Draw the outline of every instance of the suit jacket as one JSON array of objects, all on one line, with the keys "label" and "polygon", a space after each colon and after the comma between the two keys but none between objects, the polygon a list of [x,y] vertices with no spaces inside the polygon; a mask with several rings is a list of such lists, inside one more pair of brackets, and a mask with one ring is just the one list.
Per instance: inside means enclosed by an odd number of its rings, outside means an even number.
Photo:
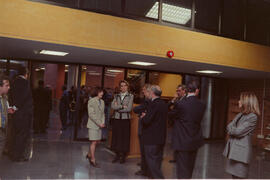
[{"label": "suit jacket", "polygon": [[144,99],[142,103],[139,105],[133,108],[134,113],[138,114],[139,118],[138,127],[138,135],[141,135],[142,133],[142,119],[140,117],[143,112],[146,112],[147,108],[148,104],[149,106],[150,100],[146,99]]},{"label": "suit jacket", "polygon": [[[115,96],[111,104],[112,109],[115,110],[114,114],[114,118],[117,119],[130,119],[131,117],[130,113],[132,109],[134,96],[132,94],[128,93],[127,93],[122,101],[121,98],[120,94],[115,95]],[[117,105],[115,105],[115,102],[117,102]],[[125,105],[125,109],[124,107]]]},{"label": "suit jacket", "polygon": [[156,99],[155,99],[148,105],[146,114],[142,119],[143,126],[142,131],[142,140],[145,145],[164,145],[166,140],[167,120],[168,106],[164,101],[159,98],[158,98]]},{"label": "suit jacket", "polygon": [[95,98],[91,98],[88,102],[88,113],[89,117],[88,119],[87,128],[95,129],[99,129],[100,127],[98,126],[105,123],[104,105],[104,102],[101,98],[100,100],[100,104],[97,97],[93,97]]},{"label": "suit jacket", "polygon": [[230,159],[238,161],[245,163],[249,163],[251,159],[252,155],[252,145],[251,141],[252,133],[256,127],[257,117],[257,115],[253,113],[247,114],[238,113],[236,116],[227,126],[227,131],[230,137],[229,138],[227,142],[224,150],[223,155]]},{"label": "suit jacket", "polygon": [[18,76],[18,78],[17,76],[12,84],[11,82],[10,97],[10,103],[13,107],[14,104],[18,109],[19,110],[15,111],[14,115],[15,117],[17,113],[18,114],[22,115],[26,113],[27,114],[33,114],[33,104],[32,93],[29,82],[25,79],[20,76]]},{"label": "suit jacket", "polygon": [[189,96],[180,101],[177,102],[174,109],[170,112],[169,113],[169,117],[174,119],[173,135],[172,139],[172,143],[173,147],[175,150],[186,151],[194,151],[198,149],[203,144],[203,140],[201,128],[201,123],[205,110],[205,106],[197,97],[193,96]]}]

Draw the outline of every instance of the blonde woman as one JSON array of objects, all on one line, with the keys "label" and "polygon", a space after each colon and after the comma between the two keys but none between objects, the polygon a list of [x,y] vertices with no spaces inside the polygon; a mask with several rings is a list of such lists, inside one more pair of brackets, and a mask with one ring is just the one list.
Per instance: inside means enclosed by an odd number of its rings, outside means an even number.
[{"label": "blonde woman", "polygon": [[260,114],[258,100],[255,94],[251,92],[242,92],[240,95],[240,100],[238,101],[239,107],[241,111],[227,126],[227,132],[229,136],[223,155],[227,158],[225,168],[226,172],[232,175],[232,178],[247,178],[248,174],[249,165],[252,155],[252,145],[251,141],[252,133],[255,130],[258,117]]},{"label": "blonde woman", "polygon": [[88,154],[87,153],[86,157],[89,161],[90,165],[97,168],[99,167],[96,161],[95,156],[95,152],[97,143],[99,143],[102,137],[102,132],[101,128],[105,127],[104,122],[105,124],[104,104],[104,100],[103,102],[102,97],[104,93],[102,89],[100,88],[96,88],[92,90],[91,95],[92,98],[88,101],[88,113],[89,117],[88,120],[87,127],[89,130],[89,141],[91,141]]}]

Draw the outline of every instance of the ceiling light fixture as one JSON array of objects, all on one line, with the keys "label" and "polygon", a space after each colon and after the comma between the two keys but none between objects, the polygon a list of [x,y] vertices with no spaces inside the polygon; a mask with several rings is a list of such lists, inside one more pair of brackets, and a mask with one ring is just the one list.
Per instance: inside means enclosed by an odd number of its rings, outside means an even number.
[{"label": "ceiling light fixture", "polygon": [[199,73],[210,74],[221,74],[222,72],[221,71],[207,70],[198,70],[200,71],[195,71]]},{"label": "ceiling light fixture", "polygon": [[42,50],[41,49],[40,54],[50,55],[61,56],[65,56],[70,53],[57,51],[46,50]]},{"label": "ceiling light fixture", "polygon": [[128,62],[128,64],[136,65],[145,66],[149,66],[156,65],[156,63],[145,62],[139,61],[135,61],[131,62]]},{"label": "ceiling light fixture", "polygon": [[108,69],[107,72],[120,73],[124,71],[122,70],[112,69]]}]

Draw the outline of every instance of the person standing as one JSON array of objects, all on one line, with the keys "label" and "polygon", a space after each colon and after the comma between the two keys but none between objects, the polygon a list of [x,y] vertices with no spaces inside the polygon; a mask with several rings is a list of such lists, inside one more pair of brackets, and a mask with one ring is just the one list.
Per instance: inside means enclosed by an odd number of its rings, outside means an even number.
[{"label": "person standing", "polygon": [[64,130],[66,129],[67,123],[68,105],[69,107],[68,101],[69,103],[68,98],[68,94],[67,89],[65,85],[63,85],[62,88],[62,94],[59,105],[59,113],[62,126],[62,128],[60,129]]},{"label": "person standing", "polygon": [[104,102],[102,99],[104,93],[102,89],[100,88],[95,88],[91,93],[91,97],[93,97],[88,102],[88,117],[89,115],[87,127],[89,130],[89,139],[91,142],[88,153],[86,156],[87,159],[89,159],[89,163],[94,167],[99,167],[97,163],[95,158],[95,154],[96,146],[102,138],[102,131],[101,129],[105,127],[105,125]]},{"label": "person standing", "polygon": [[50,108],[49,104],[50,100],[49,93],[44,87],[44,82],[43,80],[39,80],[38,83],[38,88],[35,89],[33,93],[34,111],[34,133],[45,133],[46,131],[47,119],[46,119],[48,116],[48,112]]},{"label": "person standing", "polygon": [[173,149],[177,151],[176,153],[176,157],[177,179],[191,179],[195,163],[197,151],[203,144],[203,139],[201,127],[201,123],[205,110],[205,105],[196,97],[199,92],[199,85],[195,80],[187,84],[187,96],[183,100],[178,102],[175,106],[173,110],[169,112],[169,117],[174,119],[173,134],[172,141]]},{"label": "person standing", "polygon": [[149,84],[145,84],[142,89],[142,92],[144,96],[143,102],[140,105],[133,108],[134,113],[138,114],[139,115],[138,128],[138,133],[140,148],[141,157],[140,170],[136,172],[135,171],[135,175],[149,176],[148,175],[148,171],[145,158],[144,147],[142,139],[142,126],[143,128],[142,118],[139,117],[143,114],[141,113],[146,113],[147,108],[149,105],[151,100],[150,95],[150,91],[151,85]]},{"label": "person standing", "polygon": [[6,96],[10,88],[9,79],[7,76],[1,75],[0,76],[0,153],[5,154],[9,153],[8,152],[6,148],[7,144],[6,140],[8,121],[8,113],[14,113],[14,111],[13,109],[8,107],[8,101],[7,96]]},{"label": "person standing", "polygon": [[17,109],[13,115],[12,122],[13,120],[14,134],[13,132],[14,137],[14,141],[12,147],[12,152],[11,159],[16,162],[29,160],[30,150],[30,134],[32,126],[33,110],[33,104],[32,93],[28,79],[28,69],[24,67],[20,67],[18,71],[18,75],[15,79],[11,86],[11,105],[16,107]]},{"label": "person standing", "polygon": [[164,178],[163,174],[161,170],[161,166],[163,157],[163,151],[166,139],[167,120],[168,106],[164,101],[160,99],[162,92],[161,88],[156,85],[152,85],[150,91],[151,102],[146,111],[146,113],[142,113],[141,117],[143,125],[142,132],[142,139],[143,143],[146,162],[151,178],[160,179]]},{"label": "person standing", "polygon": [[252,157],[252,134],[256,127],[257,120],[260,113],[258,100],[256,96],[253,92],[242,92],[240,95],[240,99],[238,102],[241,112],[237,114],[233,120],[227,125],[227,131],[229,138],[226,144],[223,154],[226,158],[226,163],[225,168],[226,172],[232,175],[232,178],[247,178],[248,176],[249,164]]},{"label": "person standing", "polygon": [[120,93],[115,95],[115,96],[111,104],[111,107],[114,111],[114,119],[112,123],[112,150],[115,151],[116,155],[112,162],[113,163],[117,162],[119,159],[120,163],[125,163],[125,159],[128,152],[129,152],[130,146],[130,121],[131,117],[130,113],[132,109],[134,96],[130,93],[128,92],[129,86],[128,82],[124,80],[123,80],[119,82],[120,89]]},{"label": "person standing", "polygon": [[[177,86],[176,93],[174,97],[169,103],[169,108],[173,109],[175,106],[175,104],[179,102],[185,98],[187,94],[187,89],[185,85],[181,84]],[[173,159],[168,161],[171,163],[175,163],[176,161],[176,151],[174,151],[173,155]],[[173,126],[174,122],[174,119],[169,119],[169,125],[172,126]]]}]

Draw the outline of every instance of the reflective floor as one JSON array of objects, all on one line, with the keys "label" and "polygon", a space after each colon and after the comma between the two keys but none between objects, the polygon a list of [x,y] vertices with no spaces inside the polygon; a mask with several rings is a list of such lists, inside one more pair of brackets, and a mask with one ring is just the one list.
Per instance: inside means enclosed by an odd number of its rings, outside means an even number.
[{"label": "reflective floor", "polygon": [[[128,159],[125,164],[112,164],[113,155],[110,151],[106,149],[104,145],[100,144],[97,150],[97,160],[101,167],[99,169],[91,167],[85,157],[88,150],[88,144],[80,142],[51,142],[33,140],[33,155],[29,162],[12,163],[6,156],[0,156],[0,179],[37,179],[44,179],[42,178],[51,179],[65,178],[74,179],[89,178],[93,179],[98,178],[115,178],[119,179],[134,178],[144,178],[144,177],[133,175],[138,169],[137,163],[140,159]],[[230,176],[224,172],[223,166],[224,160],[221,154],[224,146],[224,144],[220,142],[213,143],[207,144],[200,149],[197,157],[196,164],[193,174],[193,178],[230,178]],[[268,154],[262,155],[256,149],[250,169],[249,178],[270,178],[270,159]],[[167,145],[162,167],[165,178],[176,178],[175,173],[175,165],[168,162],[171,157],[172,152]]]},{"label": "reflective floor", "polygon": [[[57,114],[51,113],[49,127],[46,134],[33,134],[33,149],[32,158],[27,162],[13,163],[5,156],[0,155],[0,179],[67,179],[105,179],[109,178],[124,179],[142,179],[145,177],[133,175],[139,168],[136,164],[140,161],[139,158],[127,159],[126,164],[112,164],[113,153],[106,148],[105,144],[99,144],[96,154],[96,158],[101,167],[102,168],[98,169],[91,167],[85,157],[88,151],[89,145],[87,142],[73,142],[73,126],[69,126],[66,130],[61,131],[61,123]],[[213,178],[215,179],[228,178],[232,177],[224,172],[224,159],[222,155],[224,146],[224,142],[218,141],[206,143],[198,152],[195,168],[193,172],[193,178]],[[260,179],[270,179],[270,153],[258,150],[259,149],[254,148],[253,160],[250,166],[249,178]],[[173,152],[170,147],[171,132],[169,128],[167,142],[164,153],[164,159],[162,164],[162,168],[165,178],[176,178],[175,167],[176,165],[168,162],[172,157]]]}]

